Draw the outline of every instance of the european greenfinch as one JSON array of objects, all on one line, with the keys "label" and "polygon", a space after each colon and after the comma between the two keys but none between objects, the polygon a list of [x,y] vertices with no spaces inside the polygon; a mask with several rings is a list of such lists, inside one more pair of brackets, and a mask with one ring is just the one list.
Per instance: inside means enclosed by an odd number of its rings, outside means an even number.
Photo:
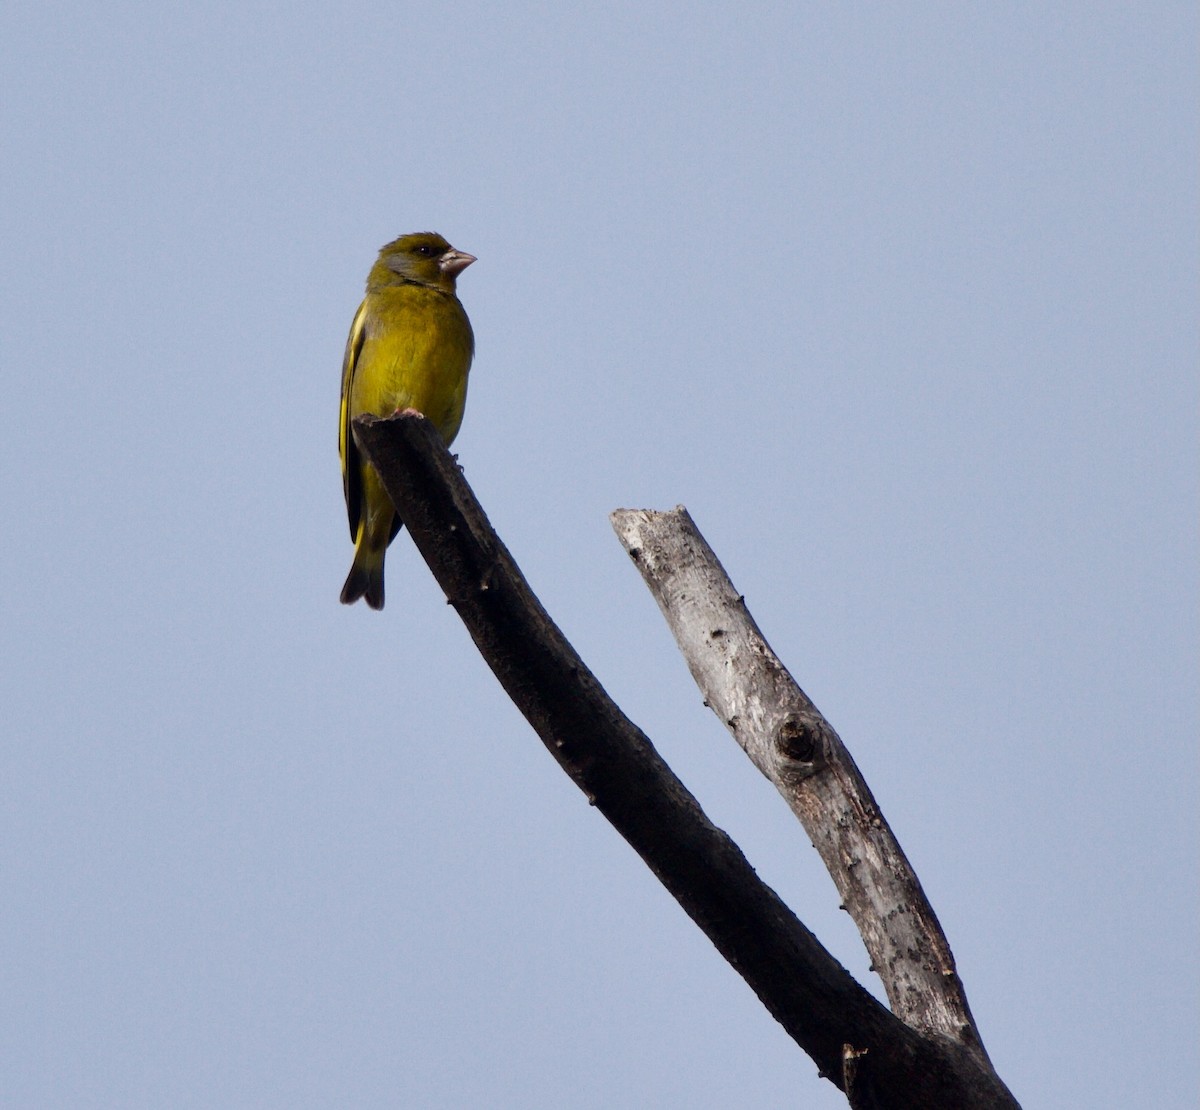
[{"label": "european greenfinch", "polygon": [[470,322],[456,294],[456,276],[477,259],[456,249],[435,232],[407,234],[384,246],[368,276],[365,296],[353,320],[344,355],[341,389],[339,449],[350,532],[355,545],[353,563],[340,596],[345,605],[364,597],[373,610],[384,607],[384,566],[386,547],[403,526],[376,471],[360,454],[350,423],[364,413],[384,416],[410,408],[425,414],[449,446],[461,425],[475,343]]}]

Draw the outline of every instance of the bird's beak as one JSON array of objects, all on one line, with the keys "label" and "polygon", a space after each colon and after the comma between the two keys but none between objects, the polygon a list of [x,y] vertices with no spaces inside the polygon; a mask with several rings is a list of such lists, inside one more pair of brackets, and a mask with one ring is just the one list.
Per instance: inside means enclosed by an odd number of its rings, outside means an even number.
[{"label": "bird's beak", "polygon": [[451,248],[439,257],[438,264],[441,271],[454,277],[477,260],[476,256]]}]

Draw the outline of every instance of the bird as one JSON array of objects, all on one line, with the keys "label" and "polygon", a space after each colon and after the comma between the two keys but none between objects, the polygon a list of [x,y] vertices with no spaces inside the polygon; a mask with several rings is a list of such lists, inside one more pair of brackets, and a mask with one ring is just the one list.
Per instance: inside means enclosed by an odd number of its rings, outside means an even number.
[{"label": "bird", "polygon": [[384,565],[386,548],[403,526],[378,475],[356,445],[351,427],[354,418],[366,414],[382,416],[412,408],[427,416],[448,446],[455,439],[463,419],[469,371],[475,351],[471,323],[456,293],[457,276],[478,259],[453,247],[443,236],[429,231],[403,235],[382,247],[367,279],[365,296],[354,317],[346,345],[342,371],[339,434],[339,452],[350,531],[355,547],[352,565],[340,595],[341,603],[352,604],[362,598],[375,611],[384,608]]}]

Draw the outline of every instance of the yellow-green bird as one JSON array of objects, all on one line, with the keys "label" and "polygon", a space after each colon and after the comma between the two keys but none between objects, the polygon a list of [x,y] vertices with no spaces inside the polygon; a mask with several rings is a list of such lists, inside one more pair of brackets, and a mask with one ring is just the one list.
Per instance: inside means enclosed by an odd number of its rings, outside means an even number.
[{"label": "yellow-green bird", "polygon": [[373,610],[384,607],[384,564],[386,548],[403,526],[376,472],[362,456],[354,440],[350,422],[364,413],[385,416],[409,408],[421,411],[450,445],[462,422],[474,342],[470,321],[456,295],[456,276],[477,259],[454,248],[438,233],[423,232],[405,235],[384,246],[367,279],[366,295],[354,318],[346,346],[341,385],[339,448],[350,532],[356,546],[352,566],[340,595],[346,605],[364,597]]}]

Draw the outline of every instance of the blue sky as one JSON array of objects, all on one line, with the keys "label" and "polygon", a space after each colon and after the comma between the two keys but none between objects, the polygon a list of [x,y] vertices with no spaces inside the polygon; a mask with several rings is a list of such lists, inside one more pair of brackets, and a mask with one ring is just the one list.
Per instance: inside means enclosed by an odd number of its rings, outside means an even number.
[{"label": "blue sky", "polygon": [[344,338],[376,248],[399,233],[430,228],[480,258],[459,282],[479,348],[458,453],[468,478],[535,590],[607,688],[799,916],[877,994],[862,948],[799,825],[702,705],[659,615],[606,523],[611,508],[687,505],[785,662],[852,750],[941,916],[996,1068],[1026,1106],[1192,1107],[1197,1099],[1197,211],[1196,10],[1186,4],[948,5],[273,5],[11,4],[0,18],[0,219],[5,247],[0,350],[11,399],[1,415],[0,776],[0,1101],[11,1107],[533,1107],[845,1105],[553,762],[496,685],[405,536],[392,545],[385,612],[337,605],[350,554],[334,441]]}]

